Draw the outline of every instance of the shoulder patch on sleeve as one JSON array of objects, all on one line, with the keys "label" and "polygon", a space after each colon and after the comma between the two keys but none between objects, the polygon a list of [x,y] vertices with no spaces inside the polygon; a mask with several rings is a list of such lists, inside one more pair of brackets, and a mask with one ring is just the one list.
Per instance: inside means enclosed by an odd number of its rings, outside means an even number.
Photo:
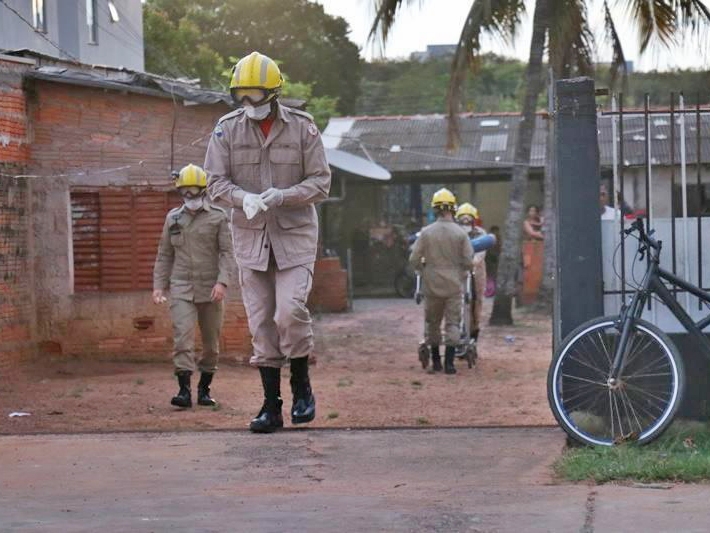
[{"label": "shoulder patch on sleeve", "polygon": [[216,127],[215,127],[213,131],[213,135],[217,137],[222,137],[224,132],[222,127],[221,124],[218,123]]},{"label": "shoulder patch on sleeve", "polygon": [[318,133],[318,129],[314,122],[309,123],[309,124],[307,129],[309,134],[313,136],[317,135]]}]

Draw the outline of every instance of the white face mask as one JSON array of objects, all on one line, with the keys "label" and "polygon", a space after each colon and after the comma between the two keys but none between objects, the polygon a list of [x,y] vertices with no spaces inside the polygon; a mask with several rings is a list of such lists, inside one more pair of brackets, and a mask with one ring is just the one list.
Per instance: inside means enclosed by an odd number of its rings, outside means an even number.
[{"label": "white face mask", "polygon": [[248,118],[259,121],[260,120],[264,120],[269,114],[271,110],[271,105],[270,101],[255,107],[250,105],[244,105],[245,112]]},{"label": "white face mask", "polygon": [[461,226],[466,232],[470,234],[471,233],[473,229],[472,225],[468,225],[466,224]]},{"label": "white face mask", "polygon": [[184,199],[184,204],[186,208],[192,211],[197,211],[203,207],[203,197],[197,197],[199,198]]}]

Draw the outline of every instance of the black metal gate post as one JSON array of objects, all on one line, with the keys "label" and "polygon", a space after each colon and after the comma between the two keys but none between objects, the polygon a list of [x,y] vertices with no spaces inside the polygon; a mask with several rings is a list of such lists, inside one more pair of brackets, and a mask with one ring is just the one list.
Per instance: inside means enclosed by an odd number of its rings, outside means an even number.
[{"label": "black metal gate post", "polygon": [[571,331],[585,321],[603,314],[599,186],[600,182],[599,155],[594,81],[590,78],[583,77],[556,81],[556,102],[555,147],[557,159],[557,280],[555,300],[555,322],[553,326],[554,347]]}]

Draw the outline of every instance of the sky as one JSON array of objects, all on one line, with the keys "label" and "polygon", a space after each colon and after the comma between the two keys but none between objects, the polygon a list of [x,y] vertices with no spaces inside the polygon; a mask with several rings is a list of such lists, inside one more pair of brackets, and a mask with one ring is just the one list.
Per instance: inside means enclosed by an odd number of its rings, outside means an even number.
[{"label": "sky", "polygon": [[[472,0],[411,0],[407,6],[405,0],[384,52],[385,58],[408,58],[412,52],[425,50],[428,44],[454,44],[458,41],[463,21],[468,13]],[[617,7],[612,9],[627,59],[634,62],[634,70],[667,70],[675,68],[710,70],[710,34],[703,39],[685,38],[686,44],[681,43],[670,49],[659,46],[651,47],[640,59],[638,55],[638,36],[631,29],[623,8]],[[378,47],[366,42],[373,16],[373,0],[310,0],[322,5],[328,14],[342,17],[349,23],[351,30],[350,39],[360,47],[362,56],[369,60],[383,55]],[[489,39],[484,42],[484,50],[521,59],[526,62],[529,48],[533,1],[527,0],[528,14],[524,21],[524,27],[512,47]],[[593,0],[589,14],[596,40],[599,44],[604,39],[602,3],[597,0]],[[612,55],[608,48],[599,46],[597,56],[598,62],[608,62]],[[622,2],[610,2],[618,5]]]}]

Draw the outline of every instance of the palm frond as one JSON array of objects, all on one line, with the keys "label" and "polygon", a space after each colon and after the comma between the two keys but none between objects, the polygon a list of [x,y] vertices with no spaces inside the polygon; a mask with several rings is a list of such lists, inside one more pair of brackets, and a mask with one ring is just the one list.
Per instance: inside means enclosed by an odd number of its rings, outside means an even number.
[{"label": "palm frond", "polygon": [[372,24],[367,38],[368,42],[379,41],[381,47],[384,47],[392,27],[396,19],[398,10],[405,4],[411,4],[415,0],[373,0],[373,6],[375,10],[375,17]]},{"label": "palm frond", "polygon": [[583,0],[555,0],[551,2],[549,13],[549,41],[548,48],[550,63],[556,77],[569,77],[575,75],[591,75],[593,70],[594,37],[590,28],[587,9],[587,3]]},{"label": "palm frond", "polygon": [[467,73],[476,71],[479,63],[480,45],[481,34],[486,34],[497,36],[507,43],[511,43],[514,39],[525,11],[524,0],[474,0],[465,21],[457,46],[452,66],[447,96],[447,113],[449,121],[448,138],[448,149],[454,149],[458,147],[460,141],[458,125],[458,114],[461,110],[462,97]]},{"label": "palm frond", "polygon": [[644,52],[652,41],[656,40],[661,44],[667,47],[673,44],[678,27],[678,21],[673,4],[679,0],[631,0],[629,7],[632,19],[638,27],[640,41],[639,46],[640,53]]},{"label": "palm frond", "polygon": [[610,42],[612,46],[612,58],[610,71],[611,85],[614,85],[618,77],[619,71],[623,70],[623,79],[626,80],[627,74],[627,68],[624,51],[616,27],[616,25],[610,11],[607,1],[604,1],[605,19],[604,23],[607,38]]}]

